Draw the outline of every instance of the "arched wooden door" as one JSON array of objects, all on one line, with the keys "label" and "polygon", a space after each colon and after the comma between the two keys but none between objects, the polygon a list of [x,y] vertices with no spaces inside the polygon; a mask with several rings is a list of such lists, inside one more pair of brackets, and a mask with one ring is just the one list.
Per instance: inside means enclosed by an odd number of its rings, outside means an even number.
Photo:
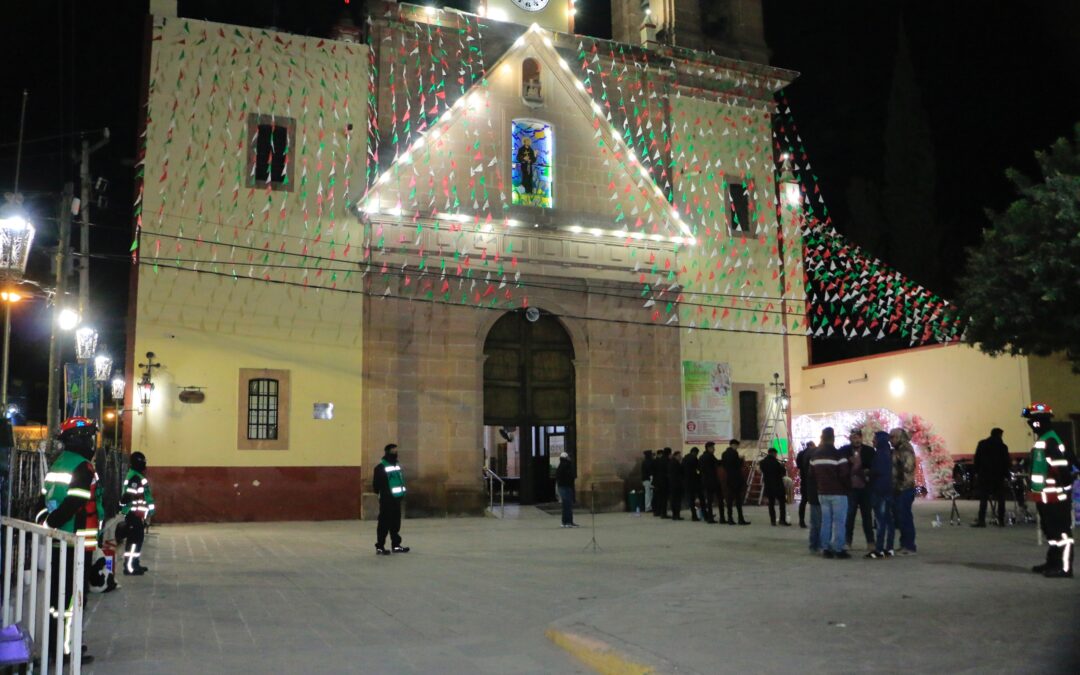
[{"label": "arched wooden door", "polygon": [[553,467],[557,465],[559,454],[565,450],[576,462],[574,351],[570,335],[556,317],[542,312],[535,322],[528,320],[524,311],[512,311],[500,318],[490,329],[484,344],[484,425],[519,428],[520,497],[524,504],[554,501]]}]

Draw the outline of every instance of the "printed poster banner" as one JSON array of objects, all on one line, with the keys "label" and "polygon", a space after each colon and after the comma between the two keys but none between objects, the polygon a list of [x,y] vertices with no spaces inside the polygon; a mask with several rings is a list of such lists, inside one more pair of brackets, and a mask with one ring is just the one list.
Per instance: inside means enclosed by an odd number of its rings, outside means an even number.
[{"label": "printed poster banner", "polygon": [[99,388],[93,378],[94,374],[93,365],[89,364],[68,363],[64,365],[65,407],[65,419],[74,416],[83,416],[94,420],[98,419],[99,402]]},{"label": "printed poster banner", "polygon": [[686,444],[701,444],[709,441],[722,442],[732,437],[732,385],[730,364],[705,361],[683,361],[683,394],[685,426],[684,431]]}]

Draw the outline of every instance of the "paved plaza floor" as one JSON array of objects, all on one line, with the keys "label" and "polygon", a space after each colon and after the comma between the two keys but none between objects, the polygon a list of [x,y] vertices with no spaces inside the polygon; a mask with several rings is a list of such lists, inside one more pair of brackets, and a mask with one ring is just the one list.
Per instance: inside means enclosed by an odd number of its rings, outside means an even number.
[{"label": "paved plaza floor", "polygon": [[[805,529],[770,527],[764,508],[748,508],[749,528],[667,521],[621,513],[596,516],[597,551],[592,550],[589,514],[577,514],[580,529],[560,529],[558,517],[523,508],[518,519],[406,519],[402,533],[413,552],[381,558],[373,554],[374,522],[166,525],[155,528],[143,560],[152,570],[146,577],[121,577],[121,590],[88,598],[86,639],[97,659],[88,673],[557,673],[593,672],[581,661],[582,647],[665,673],[809,673],[862,672],[1075,673],[1080,580],[1048,580],[1027,571],[1043,557],[1032,526],[981,529],[929,526],[934,514],[947,514],[948,504],[917,504],[919,556],[886,560],[826,560],[806,552]],[[967,520],[974,514],[974,503],[961,506]]]}]

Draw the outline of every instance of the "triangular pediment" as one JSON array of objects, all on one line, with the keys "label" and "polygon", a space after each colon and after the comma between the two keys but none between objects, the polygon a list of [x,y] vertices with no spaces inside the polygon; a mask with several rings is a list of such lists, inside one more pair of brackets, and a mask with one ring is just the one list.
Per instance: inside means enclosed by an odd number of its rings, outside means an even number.
[{"label": "triangular pediment", "polygon": [[[523,33],[482,78],[424,132],[402,147],[384,149],[395,157],[358,204],[370,219],[411,221],[446,221],[488,232],[507,227],[562,229],[627,240],[638,239],[681,242],[691,237],[691,231],[645,167],[574,72],[574,66],[559,54],[549,33],[535,25]],[[513,204],[512,124],[523,119],[550,124],[553,141],[552,209]],[[544,74],[543,104],[532,107],[521,97],[520,70],[524,58],[535,58]]]}]

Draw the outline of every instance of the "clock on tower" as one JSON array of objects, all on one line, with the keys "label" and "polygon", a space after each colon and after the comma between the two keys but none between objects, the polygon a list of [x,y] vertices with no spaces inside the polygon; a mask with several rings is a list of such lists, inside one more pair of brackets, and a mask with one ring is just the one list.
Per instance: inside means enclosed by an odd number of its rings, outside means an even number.
[{"label": "clock on tower", "polygon": [[561,32],[570,32],[572,28],[572,0],[476,0],[475,5],[478,14],[485,15],[493,19],[528,25],[535,23],[546,29]]}]

